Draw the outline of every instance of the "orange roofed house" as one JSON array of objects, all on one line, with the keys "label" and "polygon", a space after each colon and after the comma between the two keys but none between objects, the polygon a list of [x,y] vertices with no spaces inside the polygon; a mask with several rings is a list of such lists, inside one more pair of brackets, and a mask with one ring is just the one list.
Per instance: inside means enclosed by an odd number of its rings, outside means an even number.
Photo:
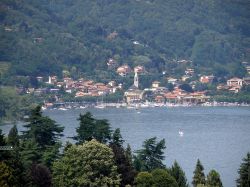
[{"label": "orange roofed house", "polygon": [[145,73],[145,67],[143,66],[139,66],[141,65],[134,67],[134,72],[138,72],[136,73],[141,74]]},{"label": "orange roofed house", "polygon": [[200,82],[203,83],[207,84],[208,83],[212,83],[215,77],[212,75],[208,76],[201,76],[200,78]]},{"label": "orange roofed house", "polygon": [[123,65],[123,66],[118,67],[116,72],[121,76],[123,77],[127,76],[127,74],[131,72],[131,68],[127,65]]}]

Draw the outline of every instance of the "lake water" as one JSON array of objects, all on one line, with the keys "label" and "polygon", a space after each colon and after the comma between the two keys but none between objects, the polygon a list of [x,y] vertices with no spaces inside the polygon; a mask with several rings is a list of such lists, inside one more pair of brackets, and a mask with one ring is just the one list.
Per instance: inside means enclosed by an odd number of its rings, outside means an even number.
[{"label": "lake water", "polygon": [[[166,142],[165,159],[164,163],[170,167],[176,159],[185,172],[189,182],[191,184],[194,169],[198,158],[200,159],[205,169],[206,176],[211,169],[216,169],[220,174],[224,187],[231,187],[236,186],[235,181],[238,176],[237,171],[243,158],[250,149],[250,107],[178,107],[174,108],[149,108],[137,110],[132,109],[116,108],[97,109],[91,108],[87,109],[62,111],[56,110],[48,110],[43,113],[49,116],[60,124],[65,126],[63,141],[75,135],[75,129],[80,123],[76,120],[80,114],[88,111],[92,112],[95,117],[101,119],[108,119],[111,125],[112,129],[120,128],[122,135],[126,142],[130,144],[133,150],[140,149],[144,140],[155,136],[159,139],[165,138]],[[12,126],[7,125],[0,127],[6,134]],[[182,136],[178,135],[180,130],[185,134]],[[19,130],[23,129],[19,123],[18,128]]]}]

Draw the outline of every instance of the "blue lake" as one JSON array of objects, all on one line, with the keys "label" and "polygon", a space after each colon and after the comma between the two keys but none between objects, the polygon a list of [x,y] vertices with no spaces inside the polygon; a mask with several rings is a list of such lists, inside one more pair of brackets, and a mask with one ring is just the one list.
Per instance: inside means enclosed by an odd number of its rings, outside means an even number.
[{"label": "blue lake", "polygon": [[[194,169],[198,158],[200,159],[205,169],[206,176],[211,169],[216,169],[220,174],[224,187],[231,187],[236,186],[235,181],[238,176],[237,171],[243,158],[250,150],[250,107],[177,107],[175,108],[145,108],[138,111],[133,109],[115,108],[98,109],[92,108],[77,110],[60,111],[58,110],[47,110],[43,113],[49,116],[60,124],[65,126],[63,141],[75,135],[75,128],[80,124],[77,120],[79,114],[88,111],[92,112],[94,116],[100,119],[108,119],[111,125],[112,129],[120,128],[122,135],[126,142],[130,144],[133,150],[140,149],[144,140],[155,136],[159,139],[165,138],[167,147],[165,151],[166,158],[164,162],[167,166],[171,166],[176,159],[185,172],[189,182],[191,184]],[[0,127],[7,134],[12,125],[6,125]],[[180,130],[185,134],[182,136],[178,135]],[[18,129],[23,130],[21,124],[18,124]]]}]

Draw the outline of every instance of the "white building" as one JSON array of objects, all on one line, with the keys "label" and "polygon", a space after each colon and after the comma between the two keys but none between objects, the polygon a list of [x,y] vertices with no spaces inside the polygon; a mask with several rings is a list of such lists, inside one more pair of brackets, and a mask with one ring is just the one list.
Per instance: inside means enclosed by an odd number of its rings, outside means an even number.
[{"label": "white building", "polygon": [[227,80],[227,85],[230,86],[243,86],[243,80],[239,78],[235,77],[234,78]]}]

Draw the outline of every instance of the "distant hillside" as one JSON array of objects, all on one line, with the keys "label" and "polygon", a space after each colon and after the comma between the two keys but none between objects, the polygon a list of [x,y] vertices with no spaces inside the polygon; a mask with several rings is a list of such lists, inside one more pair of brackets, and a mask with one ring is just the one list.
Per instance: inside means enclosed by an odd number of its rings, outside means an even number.
[{"label": "distant hillside", "polygon": [[8,0],[0,0],[0,63],[4,61],[6,75],[36,75],[61,74],[62,70],[67,70],[73,74],[80,74],[95,75],[107,69],[106,61],[110,58],[115,58],[120,65],[126,63],[132,66],[139,64],[143,64],[149,72],[157,73],[164,70],[169,74],[176,72],[171,69],[178,68],[170,62],[174,60],[187,59],[193,61],[189,66],[195,67],[199,71],[224,76],[243,76],[245,72],[241,64],[242,61],[250,61],[250,0],[244,0],[114,0]]}]

